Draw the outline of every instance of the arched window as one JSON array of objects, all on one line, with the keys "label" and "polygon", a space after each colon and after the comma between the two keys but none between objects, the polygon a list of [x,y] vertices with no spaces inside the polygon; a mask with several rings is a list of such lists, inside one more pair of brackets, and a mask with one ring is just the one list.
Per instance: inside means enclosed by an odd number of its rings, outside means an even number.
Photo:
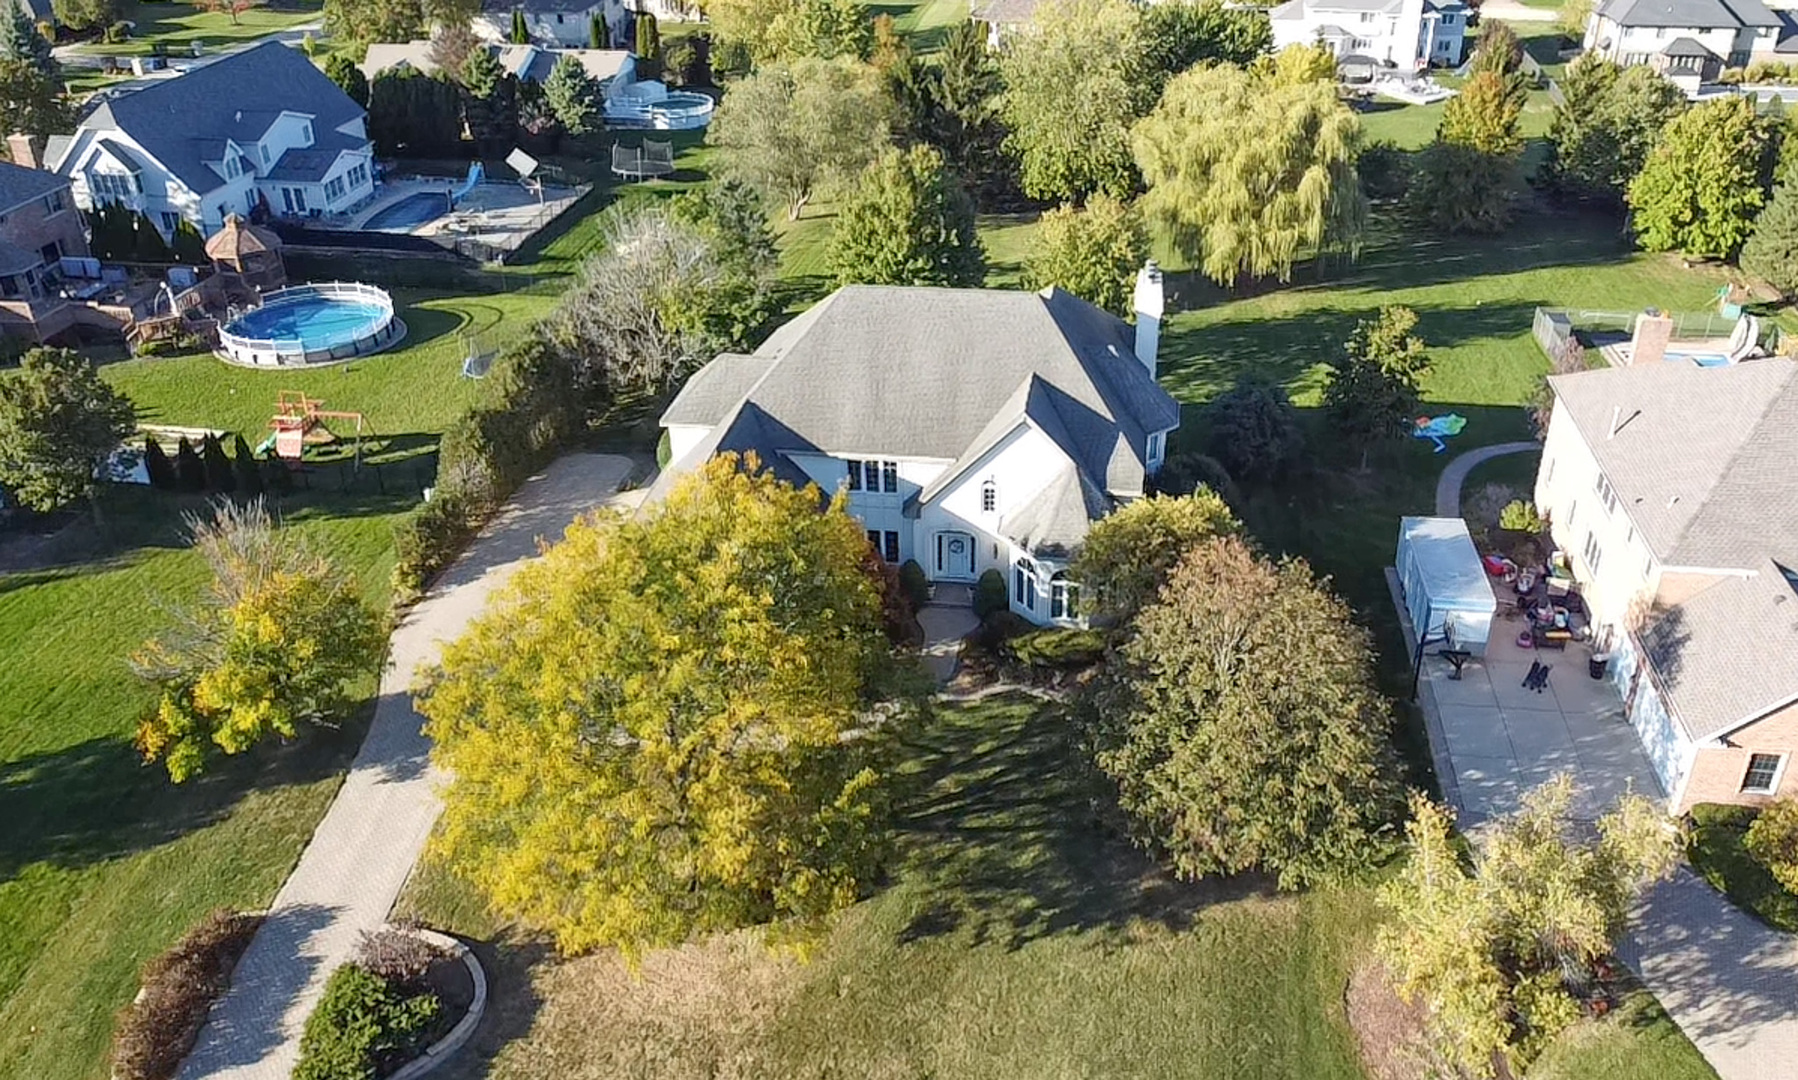
[{"label": "arched window", "polygon": [[1057,619],[1074,619],[1078,617],[1079,585],[1068,579],[1067,571],[1058,571],[1052,576],[1050,584],[1050,617]]},{"label": "arched window", "polygon": [[981,511],[991,513],[996,511],[997,500],[996,485],[993,480],[989,479],[982,484],[981,493]]}]

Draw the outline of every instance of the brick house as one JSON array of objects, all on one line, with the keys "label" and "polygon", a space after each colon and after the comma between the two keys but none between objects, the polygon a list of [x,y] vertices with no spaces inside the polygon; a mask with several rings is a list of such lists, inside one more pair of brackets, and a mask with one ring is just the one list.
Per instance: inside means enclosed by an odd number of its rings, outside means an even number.
[{"label": "brick house", "polygon": [[[76,306],[60,293],[61,258],[89,256],[84,225],[73,198],[69,181],[51,172],[0,161],[0,332],[41,341],[65,330],[77,320]],[[29,155],[29,147],[14,147],[14,156]]]},{"label": "brick house", "polygon": [[1705,801],[1754,805],[1798,792],[1798,771],[1789,767],[1798,751],[1798,467],[1798,363],[1781,357],[1706,368],[1688,359],[1638,359],[1633,365],[1551,377],[1555,404],[1536,485],[1536,501],[1582,588],[1600,639],[1614,653],[1610,676],[1675,812]]}]

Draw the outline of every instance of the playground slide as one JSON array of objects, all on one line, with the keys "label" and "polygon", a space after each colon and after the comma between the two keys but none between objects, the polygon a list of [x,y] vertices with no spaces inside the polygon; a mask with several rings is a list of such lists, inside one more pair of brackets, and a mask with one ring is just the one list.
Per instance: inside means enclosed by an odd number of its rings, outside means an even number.
[{"label": "playground slide", "polygon": [[482,164],[478,161],[471,164],[466,180],[462,187],[453,191],[450,196],[452,209],[484,180],[484,170]]}]

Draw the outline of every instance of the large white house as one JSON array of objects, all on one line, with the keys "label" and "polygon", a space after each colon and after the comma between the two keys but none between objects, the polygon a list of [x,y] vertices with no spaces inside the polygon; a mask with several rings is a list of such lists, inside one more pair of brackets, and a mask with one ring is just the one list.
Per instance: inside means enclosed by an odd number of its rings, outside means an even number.
[{"label": "large white house", "polygon": [[347,209],[373,194],[372,147],[365,128],[365,112],[299,51],[271,41],[108,100],[86,117],[72,136],[52,136],[45,147],[46,167],[69,179],[78,205],[123,204],[145,214],[166,236],[183,217],[207,234],[221,227],[227,214],[247,214],[264,200],[276,215],[305,217]]},{"label": "large white house", "polygon": [[1430,66],[1455,66],[1461,63],[1469,9],[1458,0],[1287,0],[1268,12],[1276,50],[1297,44],[1322,44],[1340,59],[1358,58],[1410,73]]},{"label": "large white house", "polygon": [[1536,501],[1581,585],[1600,639],[1614,652],[1610,674],[1625,702],[1625,709],[1676,811],[1700,802],[1756,803],[1798,790],[1798,770],[1789,768],[1798,745],[1798,369],[1791,359],[1768,359],[1702,368],[1691,361],[1638,356],[1630,366],[1551,377],[1555,400],[1536,486]]},{"label": "large white house", "polygon": [[1065,573],[1093,521],[1141,495],[1165,456],[1168,434],[1179,425],[1179,406],[1154,379],[1162,303],[1160,273],[1150,267],[1138,278],[1136,327],[1066,293],[851,285],[841,289],[779,329],[752,355],[721,354],[694,375],[662,416],[672,459],[649,496],[654,499],[674,478],[722,452],[754,453],[779,475],[797,484],[813,482],[828,493],[844,489],[874,548],[890,563],[916,559],[931,581],[970,583],[994,569],[1009,583],[1012,610],[1038,624],[1078,621],[1077,589]]},{"label": "large white house", "polygon": [[1773,59],[1790,29],[1785,21],[1760,0],[1603,0],[1589,18],[1584,39],[1585,50],[1626,66],[1648,65],[1692,93],[1701,83],[1712,82],[1725,67],[1745,67],[1756,59]]},{"label": "large white house", "polygon": [[483,39],[497,42],[510,41],[516,12],[522,13],[530,42],[581,49],[591,45],[592,20],[597,17],[604,21],[610,33],[610,46],[627,47],[631,46],[635,15],[640,12],[654,15],[663,20],[690,21],[699,19],[699,4],[682,0],[566,0],[484,0],[471,23],[472,30]]}]

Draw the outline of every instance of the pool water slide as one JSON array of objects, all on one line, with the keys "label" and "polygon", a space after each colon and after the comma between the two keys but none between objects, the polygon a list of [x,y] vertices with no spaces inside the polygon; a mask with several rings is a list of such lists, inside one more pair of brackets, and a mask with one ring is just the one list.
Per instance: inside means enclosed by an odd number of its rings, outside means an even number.
[{"label": "pool water slide", "polygon": [[482,162],[476,161],[471,164],[464,184],[450,193],[450,205],[452,209],[485,180]]}]

